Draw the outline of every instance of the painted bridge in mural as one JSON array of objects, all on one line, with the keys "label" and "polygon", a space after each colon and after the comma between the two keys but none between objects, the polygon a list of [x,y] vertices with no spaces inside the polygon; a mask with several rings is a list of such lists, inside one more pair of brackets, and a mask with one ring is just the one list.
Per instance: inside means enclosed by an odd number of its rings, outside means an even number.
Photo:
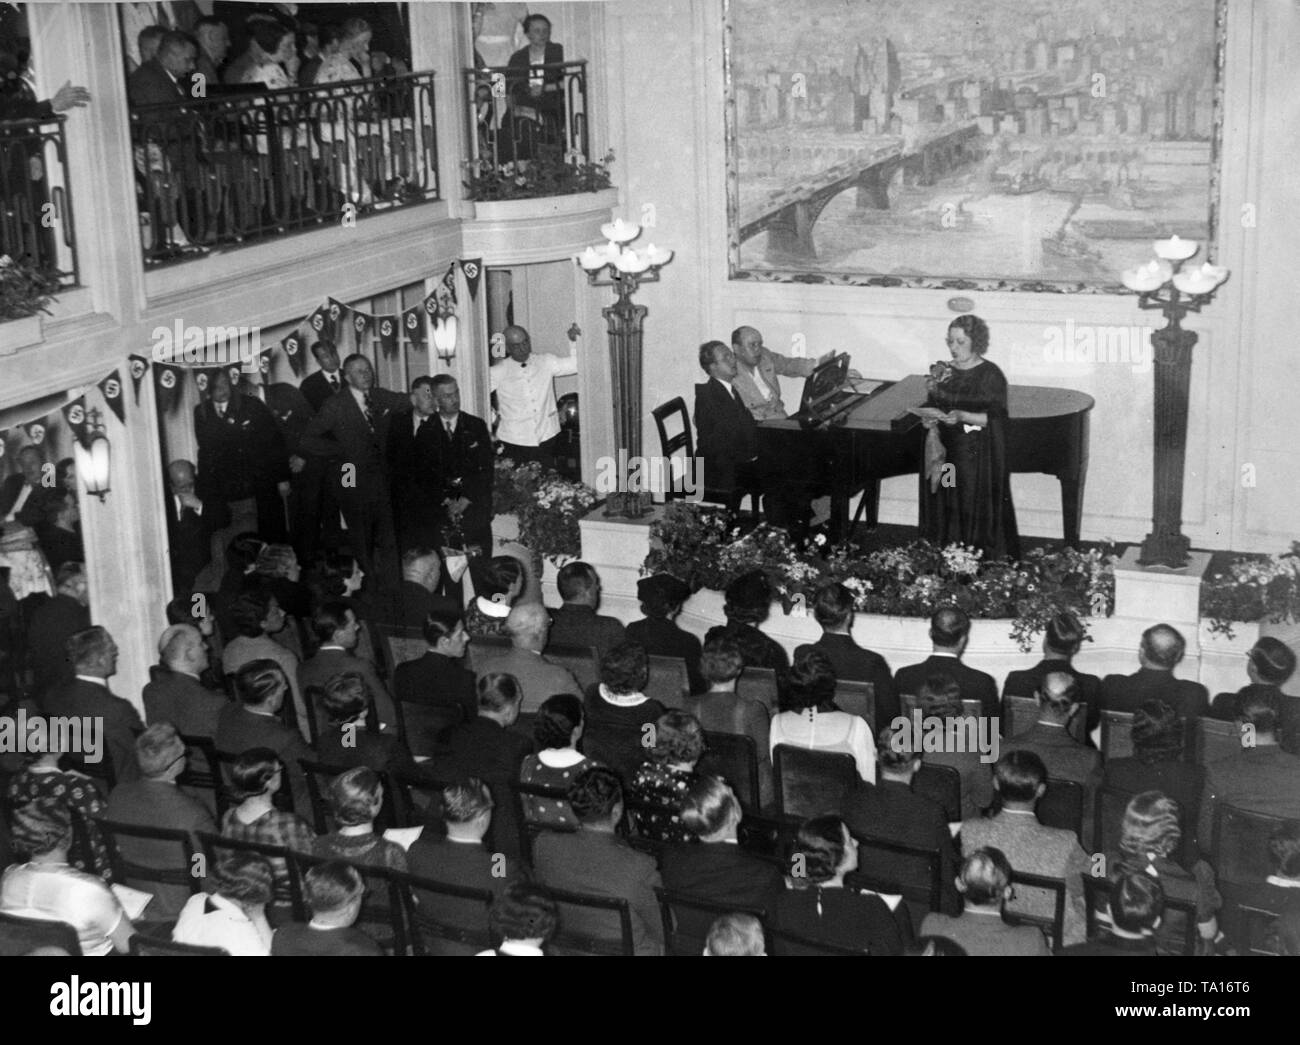
[{"label": "painted bridge in mural", "polygon": [[850,189],[858,190],[858,206],[889,209],[889,188],[897,173],[918,185],[932,184],[939,176],[978,157],[972,141],[982,134],[974,120],[955,124],[947,124],[929,133],[883,145],[803,179],[742,206],[739,225],[741,243],[764,231],[768,233],[768,255],[809,259],[816,258],[813,229],[824,208],[837,196]]}]

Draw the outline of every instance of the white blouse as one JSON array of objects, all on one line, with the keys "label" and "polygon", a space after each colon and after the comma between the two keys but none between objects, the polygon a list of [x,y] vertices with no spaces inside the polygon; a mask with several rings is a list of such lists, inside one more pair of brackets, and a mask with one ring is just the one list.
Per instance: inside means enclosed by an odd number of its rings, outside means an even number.
[{"label": "white blouse", "polygon": [[875,744],[870,726],[861,717],[840,711],[820,712],[812,708],[801,711],[781,712],[772,719],[770,731],[770,745],[772,752],[780,744],[825,751],[847,753],[853,755],[860,778],[873,785],[876,781]]}]

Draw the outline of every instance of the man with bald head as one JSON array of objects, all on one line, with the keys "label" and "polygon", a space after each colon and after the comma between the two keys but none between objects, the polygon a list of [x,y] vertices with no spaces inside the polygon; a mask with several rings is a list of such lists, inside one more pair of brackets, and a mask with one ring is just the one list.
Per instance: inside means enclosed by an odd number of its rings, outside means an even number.
[{"label": "man with bald head", "polygon": [[197,477],[194,465],[190,461],[177,459],[168,466],[168,482],[171,496],[166,501],[170,559],[174,593],[182,596],[194,591],[197,577],[212,560],[212,536],[231,523],[231,514],[226,502],[216,497],[201,499],[196,492]]},{"label": "man with bald head", "polygon": [[920,663],[902,668],[895,674],[895,688],[900,696],[908,695],[919,696],[922,686],[931,675],[948,674],[958,683],[962,699],[978,699],[981,703],[981,714],[991,718],[1000,715],[997,686],[992,676],[965,665],[960,659],[968,643],[971,624],[969,616],[957,606],[942,606],[932,615],[929,633],[933,651],[930,657]]},{"label": "man with bald head", "polygon": [[738,366],[733,383],[742,400],[756,421],[787,418],[788,412],[782,399],[779,375],[806,378],[816,369],[817,360],[809,358],[800,359],[787,357],[764,347],[762,334],[753,327],[741,326],[733,331],[731,337],[732,347]]},{"label": "man with bald head", "polygon": [[1080,710],[1078,699],[1078,683],[1072,675],[1064,672],[1050,672],[1044,676],[1036,694],[1039,710],[1038,722],[1002,745],[1003,750],[1019,749],[1032,751],[1041,758],[1048,770],[1050,779],[1063,779],[1091,785],[1095,783],[1100,763],[1100,752],[1076,740],[1069,732],[1069,724]]},{"label": "man with bald head", "polygon": [[1114,674],[1106,676],[1102,683],[1100,698],[1102,709],[1134,713],[1146,701],[1164,700],[1185,720],[1206,714],[1209,704],[1208,691],[1200,683],[1174,677],[1173,670],[1183,658],[1186,646],[1183,636],[1172,626],[1162,623],[1149,628],[1143,632],[1138,651],[1139,669],[1135,674],[1125,676]]},{"label": "man with bald head", "polygon": [[147,723],[171,722],[181,734],[210,737],[215,737],[219,712],[227,703],[225,695],[202,686],[200,677],[208,665],[208,651],[199,628],[191,624],[174,624],[164,630],[158,644],[160,664],[150,667],[150,681],[142,691]]},{"label": "man with bald head", "polygon": [[519,463],[539,460],[545,468],[555,467],[555,440],[560,430],[553,380],[558,376],[577,374],[576,354],[571,351],[565,357],[547,353],[534,354],[529,333],[521,326],[511,325],[503,332],[506,356],[490,368],[490,388],[496,399],[499,422],[497,437],[502,442],[506,456]]},{"label": "man with bald head", "polygon": [[538,603],[514,605],[507,619],[505,629],[512,643],[510,650],[486,648],[476,660],[476,672],[480,677],[489,673],[506,673],[516,677],[523,694],[522,713],[536,712],[544,701],[555,694],[567,693],[582,698],[582,690],[575,678],[566,668],[547,659],[542,652],[547,643],[552,620],[546,608]]}]

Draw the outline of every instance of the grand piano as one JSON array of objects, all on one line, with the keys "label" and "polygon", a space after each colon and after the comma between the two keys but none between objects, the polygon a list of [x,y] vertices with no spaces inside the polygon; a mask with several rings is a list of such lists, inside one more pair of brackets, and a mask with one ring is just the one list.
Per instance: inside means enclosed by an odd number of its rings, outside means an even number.
[{"label": "grand piano", "polygon": [[[824,456],[830,463],[820,489],[813,489],[807,477],[791,474],[785,478],[789,485],[831,495],[830,533],[835,540],[849,535],[849,502],[858,493],[864,494],[854,523],[864,518],[870,527],[877,524],[880,480],[920,472],[924,439],[923,428],[908,408],[922,405],[927,397],[925,376],[913,375],[894,382],[883,382],[859,403],[820,425],[799,417],[761,422],[758,427],[760,457],[785,461],[803,461]],[[1083,492],[1088,460],[1089,414],[1095,401],[1084,393],[1069,389],[1012,385],[1008,391],[1007,462],[1010,473],[1046,473],[1060,480],[1064,543],[1078,546]]]}]

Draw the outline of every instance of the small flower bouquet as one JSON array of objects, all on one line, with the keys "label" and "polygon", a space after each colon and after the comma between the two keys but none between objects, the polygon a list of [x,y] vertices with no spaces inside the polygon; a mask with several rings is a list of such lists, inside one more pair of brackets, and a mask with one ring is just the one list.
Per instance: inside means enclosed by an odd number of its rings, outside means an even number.
[{"label": "small flower bouquet", "polygon": [[1271,557],[1243,556],[1234,560],[1227,573],[1208,578],[1201,584],[1200,615],[1209,619],[1211,631],[1233,637],[1233,622],[1271,621],[1275,623],[1300,620],[1300,541],[1294,541],[1289,551]]},{"label": "small flower bouquet", "polygon": [[495,514],[515,514],[519,522],[519,541],[536,555],[548,558],[555,562],[564,557],[573,557],[581,554],[580,520],[592,509],[598,498],[596,491],[587,485],[569,480],[553,471],[546,471],[536,462],[518,465],[508,458],[498,458],[495,465],[493,508]]},{"label": "small flower bouquet", "polygon": [[49,314],[48,305],[60,285],[57,279],[12,259],[9,255],[1,255],[0,260],[0,322],[32,316],[40,312]]}]

